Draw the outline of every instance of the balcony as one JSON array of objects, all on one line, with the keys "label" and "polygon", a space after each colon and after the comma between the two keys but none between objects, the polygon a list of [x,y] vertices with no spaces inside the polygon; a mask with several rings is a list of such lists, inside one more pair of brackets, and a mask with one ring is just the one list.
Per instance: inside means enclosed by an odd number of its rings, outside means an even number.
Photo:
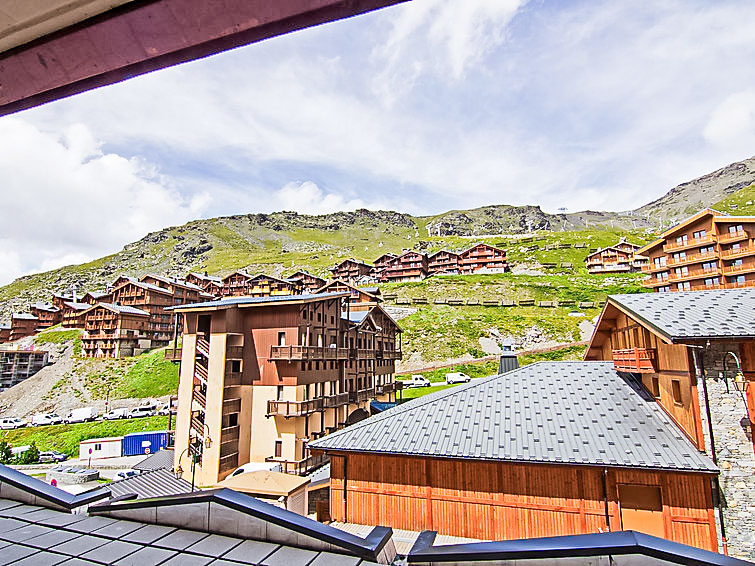
[{"label": "balcony", "polygon": [[226,427],[221,429],[221,437],[220,442],[223,443],[235,441],[239,439],[240,428],[237,424],[237,426],[232,426]]},{"label": "balcony", "polygon": [[715,253],[699,254],[686,254],[685,258],[674,259],[671,257],[667,258],[667,267],[675,267],[708,261],[714,261],[717,259]]},{"label": "balcony", "polygon": [[686,273],[678,274],[669,271],[668,281],[673,282],[689,281],[709,277],[721,276],[721,271],[718,267],[714,269],[700,270],[691,270]]},{"label": "balcony", "polygon": [[229,386],[237,386],[242,384],[242,373],[238,372],[226,371],[225,376],[224,382],[224,386],[228,387]]},{"label": "balcony", "polygon": [[398,390],[402,389],[402,384],[398,382],[391,382],[380,385],[376,385],[375,389],[376,395],[383,395],[392,393]]},{"label": "balcony", "polygon": [[755,262],[751,263],[743,263],[742,265],[724,266],[723,271],[724,275],[731,275],[743,273],[747,273],[755,271]]},{"label": "balcony", "polygon": [[301,460],[292,461],[274,457],[269,457],[264,460],[268,462],[280,463],[282,471],[285,473],[296,475],[303,475],[320,466],[329,462],[329,458],[324,454],[320,454],[315,456],[310,456]]},{"label": "balcony", "polygon": [[376,350],[376,357],[380,359],[394,360],[398,360],[402,359],[402,350]]},{"label": "balcony", "polygon": [[375,349],[368,349],[370,348],[364,349],[361,348],[356,351],[357,355],[357,359],[362,360],[375,359],[376,355]]},{"label": "balcony", "polygon": [[199,389],[195,388],[193,392],[193,400],[197,401],[197,402],[203,410],[206,409],[206,396]]},{"label": "balcony", "polygon": [[196,352],[202,355],[207,358],[209,358],[209,353],[210,345],[208,340],[197,335],[196,344]]},{"label": "balcony", "polygon": [[288,346],[271,346],[269,361],[296,361],[319,360],[343,360],[348,359],[348,348],[309,346],[290,345]]},{"label": "balcony", "polygon": [[755,279],[751,280],[746,280],[742,282],[729,282],[725,283],[725,289],[733,289],[746,288],[755,287]]},{"label": "balcony", "polygon": [[180,362],[182,354],[182,348],[169,348],[165,350],[165,360],[173,362]]},{"label": "balcony", "polygon": [[734,232],[728,232],[722,233],[718,235],[718,239],[719,243],[730,243],[739,241],[744,240],[749,238],[749,234],[744,230]]},{"label": "balcony", "polygon": [[356,391],[349,391],[350,399],[350,403],[358,403],[366,401],[371,399],[375,397],[375,387],[371,388],[363,389]]},{"label": "balcony", "polygon": [[241,359],[243,356],[243,346],[236,346],[226,345],[226,359]]},{"label": "balcony", "polygon": [[229,399],[224,399],[222,409],[222,414],[237,413],[241,412],[241,398],[231,398]]},{"label": "balcony", "polygon": [[305,416],[325,409],[325,401],[323,397],[311,400],[301,401],[268,400],[267,417],[274,416],[282,416],[286,418]]},{"label": "balcony", "polygon": [[336,394],[324,398],[324,408],[334,408],[345,405],[349,404],[349,395],[348,391],[343,393]]},{"label": "balcony", "polygon": [[723,258],[735,258],[744,256],[755,255],[755,246],[742,246],[735,249],[729,249],[720,251],[720,256]]},{"label": "balcony", "polygon": [[638,373],[656,373],[656,353],[654,349],[638,348],[613,350],[612,355],[615,369],[619,371]]},{"label": "balcony", "polygon": [[663,246],[663,252],[672,252],[712,244],[717,240],[713,234],[709,234],[700,238],[690,238],[682,242],[669,242]]}]

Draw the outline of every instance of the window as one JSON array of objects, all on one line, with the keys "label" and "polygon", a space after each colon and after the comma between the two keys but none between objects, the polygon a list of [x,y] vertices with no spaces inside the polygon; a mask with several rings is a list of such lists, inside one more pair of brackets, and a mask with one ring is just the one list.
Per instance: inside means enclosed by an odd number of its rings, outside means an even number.
[{"label": "window", "polygon": [[713,277],[715,278],[706,278],[704,281],[705,286],[712,287],[710,286],[715,286],[719,285],[720,282],[718,277]]},{"label": "window", "polygon": [[705,237],[706,235],[706,231],[704,230],[701,230],[693,232],[693,238],[697,239],[701,239]]},{"label": "window", "polygon": [[673,260],[676,262],[682,261],[686,259],[686,253],[687,252],[683,251],[681,252],[673,253],[672,256]]},{"label": "window", "polygon": [[745,282],[745,276],[743,275],[740,275],[729,278],[729,282],[735,284],[744,284]]},{"label": "window", "polygon": [[702,264],[702,267],[703,271],[711,271],[716,269],[717,267],[715,262],[706,262]]},{"label": "window", "polygon": [[668,276],[669,276],[668,272],[660,272],[656,274],[656,276],[657,280],[661,281],[665,281],[668,280]]},{"label": "window", "polygon": [[662,286],[656,289],[659,292],[670,292],[670,287],[668,286]]},{"label": "window", "polygon": [[680,380],[672,379],[671,384],[672,382],[672,392],[673,400],[676,405],[682,405],[682,399],[681,384]]},{"label": "window", "polygon": [[691,289],[690,282],[683,282],[677,284],[677,290],[689,291]]},{"label": "window", "polygon": [[286,344],[286,335],[285,331],[279,331],[278,334],[278,345],[281,346],[285,346]]},{"label": "window", "polygon": [[731,267],[739,266],[743,265],[743,261],[741,258],[733,261],[728,265]]},{"label": "window", "polygon": [[231,360],[231,372],[236,373],[242,372],[241,371],[241,365],[242,361],[240,360]]},{"label": "window", "polygon": [[703,255],[713,254],[715,250],[713,246],[708,246],[700,248],[700,254]]},{"label": "window", "polygon": [[101,451],[102,449],[102,444],[100,443],[96,443],[94,449],[96,451]]},{"label": "window", "polygon": [[651,382],[651,391],[652,395],[656,398],[660,398],[660,390],[659,379],[657,376],[653,376]]},{"label": "window", "polygon": [[739,232],[743,232],[743,225],[739,224],[741,225],[737,225],[729,226],[728,231],[731,234],[735,234]]},{"label": "window", "polygon": [[686,266],[679,268],[675,268],[674,271],[677,276],[685,276],[689,274],[689,271],[687,266]]},{"label": "window", "polygon": [[275,443],[275,451],[274,453],[276,458],[281,458],[282,456],[282,440],[276,440]]},{"label": "window", "polygon": [[688,237],[685,233],[685,235],[677,237],[676,240],[675,240],[677,244],[681,245],[686,244],[688,240]]},{"label": "window", "polygon": [[281,400],[283,393],[283,386],[277,386],[276,396],[276,400]]},{"label": "window", "polygon": [[654,258],[654,265],[657,267],[664,267],[666,264],[666,256],[662,256]]},{"label": "window", "polygon": [[228,426],[233,427],[238,426],[238,413],[230,413],[228,419]]}]

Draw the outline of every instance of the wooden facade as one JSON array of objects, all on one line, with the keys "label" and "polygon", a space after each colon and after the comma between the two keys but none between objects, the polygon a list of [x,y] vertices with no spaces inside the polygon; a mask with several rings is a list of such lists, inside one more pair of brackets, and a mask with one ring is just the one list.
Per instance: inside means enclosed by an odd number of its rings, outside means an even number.
[{"label": "wooden facade", "polygon": [[326,279],[313,275],[303,270],[299,270],[285,279],[288,281],[297,284],[303,293],[314,293],[327,283]]},{"label": "wooden facade", "polygon": [[62,322],[62,314],[61,310],[50,303],[38,302],[30,308],[30,314],[38,318],[37,330],[44,330]]},{"label": "wooden facade", "polygon": [[302,474],[322,463],[322,457],[314,457],[308,452],[307,441],[344,426],[352,413],[367,413],[371,399],[393,400],[395,388],[393,378],[395,362],[401,355],[395,344],[399,328],[381,309],[361,313],[359,322],[343,318],[345,294],[330,293],[274,302],[254,302],[215,307],[191,306],[179,310],[185,317],[176,440],[177,452],[188,446],[203,445],[200,478],[202,485],[214,484],[245,462],[279,462],[285,472]]},{"label": "wooden facade", "polygon": [[211,276],[206,273],[202,274],[191,272],[185,278],[186,282],[199,286],[207,293],[217,297],[221,296],[222,290],[222,278],[215,276]]},{"label": "wooden facade", "polygon": [[628,242],[622,238],[618,243],[608,247],[600,249],[588,255],[585,260],[588,273],[592,274],[609,273],[624,273],[640,271],[648,262],[648,258],[637,253],[641,246]]},{"label": "wooden facade", "polygon": [[73,302],[69,301],[62,304],[62,326],[65,328],[83,328],[83,320],[82,315],[91,305],[85,303]]},{"label": "wooden facade", "polygon": [[372,272],[378,277],[391,261],[398,257],[396,254],[388,252],[382,255],[373,262],[374,267]]},{"label": "wooden facade", "polygon": [[139,353],[147,348],[140,348],[140,340],[149,334],[150,316],[148,312],[132,308],[124,308],[117,305],[102,303],[98,303],[82,314],[84,332],[82,336],[82,351],[87,357],[100,358],[117,358],[131,356]]},{"label": "wooden facade", "polygon": [[406,251],[399,256],[389,261],[383,270],[380,275],[380,280],[384,282],[414,281],[424,279],[428,274],[428,261],[427,256],[423,253],[412,251]]},{"label": "wooden facade", "polygon": [[471,274],[481,272],[504,272],[508,270],[508,265],[506,259],[506,252],[499,248],[484,243],[480,243],[464,251],[459,254],[459,269],[461,274]]},{"label": "wooden facade", "polygon": [[711,475],[692,473],[583,466],[467,460],[361,453],[331,453],[331,494],[330,515],[333,520],[419,531],[431,529],[443,534],[487,540],[504,540],[590,533],[631,529],[712,551],[718,549],[711,486]]},{"label": "wooden facade", "polygon": [[11,324],[0,324],[0,343],[5,343],[10,341],[11,328]]},{"label": "wooden facade", "polygon": [[445,250],[441,250],[428,256],[428,270],[429,274],[444,274],[455,275],[459,273],[460,267],[459,263],[460,259],[459,254]]},{"label": "wooden facade", "polygon": [[15,341],[36,334],[39,326],[39,320],[37,317],[30,314],[11,314],[11,326],[9,334],[9,341]]},{"label": "wooden facade", "polygon": [[343,261],[330,269],[332,279],[337,279],[351,282],[363,276],[373,274],[373,266],[361,261],[352,258]]},{"label": "wooden facade", "polygon": [[259,274],[255,276],[250,275],[242,271],[237,271],[223,278],[223,286],[221,292],[221,296],[244,296],[257,297],[301,294],[302,286],[298,281],[289,281],[263,274]]},{"label": "wooden facade", "polygon": [[333,280],[316,290],[317,293],[328,293],[333,292],[344,293],[348,293],[347,301],[349,310],[354,311],[369,310],[383,301],[379,294],[380,292],[378,288],[371,289],[372,293],[365,289],[359,288],[344,281],[338,280]]},{"label": "wooden facade", "polygon": [[659,239],[644,247],[639,251],[649,257],[649,262],[642,270],[651,276],[642,284],[658,292],[751,287],[755,286],[755,217],[744,217],[728,216],[711,209],[706,209],[663,233]]}]

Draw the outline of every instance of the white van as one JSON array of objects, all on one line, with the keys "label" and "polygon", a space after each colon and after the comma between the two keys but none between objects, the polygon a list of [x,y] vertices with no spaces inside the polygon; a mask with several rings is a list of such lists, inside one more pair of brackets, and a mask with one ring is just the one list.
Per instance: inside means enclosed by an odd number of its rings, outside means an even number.
[{"label": "white van", "polygon": [[59,424],[63,422],[63,419],[55,413],[42,413],[33,416],[31,420],[31,426],[39,426]]},{"label": "white van", "polygon": [[447,384],[466,383],[471,380],[470,376],[460,372],[454,372],[450,373],[447,373],[445,377]]},{"label": "white van", "polygon": [[93,407],[76,408],[69,412],[64,419],[65,424],[89,422],[94,421],[98,415],[97,411]]},{"label": "white van", "polygon": [[26,422],[18,418],[9,417],[0,419],[0,429],[5,430],[10,430],[24,427],[26,426]]}]

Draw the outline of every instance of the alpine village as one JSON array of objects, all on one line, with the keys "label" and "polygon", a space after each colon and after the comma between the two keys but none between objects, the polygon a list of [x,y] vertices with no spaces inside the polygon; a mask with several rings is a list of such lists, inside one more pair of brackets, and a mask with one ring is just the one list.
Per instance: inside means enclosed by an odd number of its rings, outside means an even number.
[{"label": "alpine village", "polygon": [[[0,518],[0,532],[39,536],[46,513],[103,521],[94,535],[111,539],[107,525],[154,523],[224,535],[212,544],[241,539],[268,540],[288,551],[322,553],[312,564],[413,563],[477,564],[494,549],[518,564],[552,539],[551,556],[574,556],[592,545],[630,545],[629,555],[684,557],[683,564],[733,564],[755,559],[755,158],[723,169],[737,172],[736,184],[716,185],[720,171],[688,183],[685,206],[666,198],[623,214],[589,212],[549,215],[534,207],[495,206],[428,217],[365,210],[315,217],[286,213],[229,217],[194,222],[155,233],[100,261],[24,277],[0,290],[0,461],[0,505],[15,508],[22,518]],[[701,185],[714,188],[715,200],[700,201],[694,190]],[[592,543],[593,536],[618,536],[627,531],[635,538]],[[440,559],[434,552],[445,544],[456,550]]]}]

